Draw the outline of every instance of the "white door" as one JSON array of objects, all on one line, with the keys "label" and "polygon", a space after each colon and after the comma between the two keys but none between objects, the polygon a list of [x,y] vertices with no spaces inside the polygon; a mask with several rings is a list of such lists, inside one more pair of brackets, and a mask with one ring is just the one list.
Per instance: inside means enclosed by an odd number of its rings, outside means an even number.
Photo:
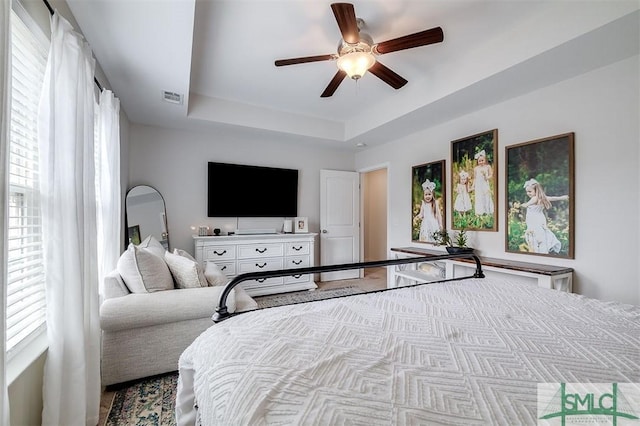
[{"label": "white door", "polygon": [[[320,177],[320,239],[321,265],[328,265],[360,262],[359,245],[359,174],[355,172],[330,170],[320,170]],[[360,272],[357,268],[351,270],[321,273],[321,281],[329,281],[345,279],[358,278]]]}]

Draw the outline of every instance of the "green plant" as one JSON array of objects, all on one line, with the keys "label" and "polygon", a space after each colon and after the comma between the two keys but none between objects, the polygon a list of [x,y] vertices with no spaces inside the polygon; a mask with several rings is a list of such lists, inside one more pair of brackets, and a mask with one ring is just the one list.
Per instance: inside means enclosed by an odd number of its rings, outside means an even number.
[{"label": "green plant", "polygon": [[468,235],[465,229],[462,229],[454,234],[453,239],[447,230],[442,229],[438,231],[435,231],[432,235],[436,245],[442,245],[454,247],[467,247]]},{"label": "green plant", "polygon": [[464,228],[457,232],[455,239],[456,241],[456,245],[459,247],[467,247],[468,235],[467,237],[466,231]]}]

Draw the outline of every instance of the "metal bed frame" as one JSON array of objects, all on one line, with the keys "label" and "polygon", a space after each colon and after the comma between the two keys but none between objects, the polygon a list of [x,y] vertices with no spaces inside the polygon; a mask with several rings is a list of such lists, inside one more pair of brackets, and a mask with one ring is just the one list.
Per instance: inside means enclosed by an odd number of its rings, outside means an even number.
[{"label": "metal bed frame", "polygon": [[[469,258],[475,260],[476,268],[472,275],[447,279],[443,280],[431,281],[428,283],[434,283],[463,280],[470,278],[484,278],[485,276],[482,270],[482,266],[479,258],[474,253],[462,253],[458,254],[449,254],[433,256],[427,256],[353,263],[309,267],[267,271],[253,272],[241,274],[233,278],[225,287],[221,294],[218,307],[212,317],[213,322],[217,323],[243,312],[229,313],[226,302],[231,290],[241,282],[256,279],[262,279],[295,275],[340,271],[354,269],[363,269],[375,267],[392,266],[404,264],[428,262],[435,262],[441,260],[452,259]],[[413,285],[423,285],[420,283]],[[387,289],[377,291],[386,291]]]}]

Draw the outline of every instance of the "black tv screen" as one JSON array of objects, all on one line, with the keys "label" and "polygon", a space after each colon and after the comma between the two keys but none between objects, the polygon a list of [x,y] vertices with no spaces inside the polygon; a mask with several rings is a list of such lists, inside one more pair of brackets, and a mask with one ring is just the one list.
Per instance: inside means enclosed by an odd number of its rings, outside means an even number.
[{"label": "black tv screen", "polygon": [[208,217],[297,217],[298,185],[298,170],[258,166],[212,162],[208,162]]}]

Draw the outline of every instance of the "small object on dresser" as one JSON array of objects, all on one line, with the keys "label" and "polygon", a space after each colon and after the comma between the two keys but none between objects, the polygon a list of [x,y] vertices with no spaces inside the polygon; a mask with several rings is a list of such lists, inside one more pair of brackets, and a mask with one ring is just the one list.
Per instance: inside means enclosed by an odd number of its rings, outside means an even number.
[{"label": "small object on dresser", "polygon": [[207,226],[199,226],[198,231],[198,236],[207,236],[209,233],[209,227]]},{"label": "small object on dresser", "polygon": [[221,232],[222,231],[218,228],[214,228],[213,232],[215,236],[219,236]]}]

